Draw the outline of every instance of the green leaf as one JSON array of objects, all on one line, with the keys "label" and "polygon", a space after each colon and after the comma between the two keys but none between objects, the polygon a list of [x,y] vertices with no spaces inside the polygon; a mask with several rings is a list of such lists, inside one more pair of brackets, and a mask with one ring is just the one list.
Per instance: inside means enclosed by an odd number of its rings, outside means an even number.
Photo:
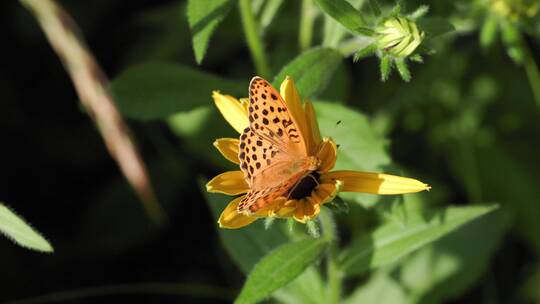
[{"label": "green leaf", "polygon": [[405,82],[409,82],[411,79],[411,75],[407,64],[405,60],[406,59],[397,59],[399,60],[395,60],[396,67],[400,75]]},{"label": "green leaf", "polygon": [[364,48],[361,49],[354,54],[353,60],[354,62],[358,61],[363,58],[364,58],[373,54],[377,51],[378,47],[377,44],[373,43],[371,44],[370,44]]},{"label": "green leaf", "polygon": [[[335,168],[337,170],[355,170],[369,172],[383,172],[390,165],[391,161],[386,148],[388,143],[388,139],[378,133],[365,115],[360,113],[345,106],[334,103],[320,102],[315,102],[314,104],[320,128],[323,136],[330,137],[339,145],[338,150],[338,156]],[[374,204],[384,197],[366,194],[354,193],[343,193],[339,195],[346,200],[352,200],[365,206]]]},{"label": "green leaf", "polygon": [[54,250],[47,240],[38,232],[32,228],[32,227],[16,214],[2,203],[0,201],[0,232],[19,245],[28,249],[44,252],[53,252]]},{"label": "green leaf", "polygon": [[420,30],[425,31],[429,38],[433,38],[447,33],[455,30],[455,28],[447,19],[440,17],[425,17],[417,21]]},{"label": "green leaf", "polygon": [[194,50],[197,63],[201,63],[203,59],[211,37],[214,31],[230,10],[231,6],[234,2],[233,0],[188,0],[187,15],[189,25],[192,33],[193,49]]},{"label": "green leaf", "polygon": [[309,98],[317,95],[326,87],[332,76],[342,61],[343,57],[337,50],[329,48],[314,48],[301,54],[283,68],[274,79],[273,84],[278,90],[281,83],[287,76],[291,76],[294,80],[300,93],[303,98]]},{"label": "green leaf", "polygon": [[521,33],[519,29],[515,25],[507,23],[502,24],[502,39],[504,44],[505,44],[508,55],[516,64],[522,64],[524,60],[525,56],[525,52],[523,48],[523,38]]},{"label": "green leaf", "polygon": [[498,27],[498,20],[497,16],[493,14],[489,14],[484,21],[484,22],[481,28],[480,35],[480,44],[482,48],[486,49],[492,46],[494,42],[497,35]]},{"label": "green leaf", "polygon": [[269,297],[274,291],[290,282],[301,274],[305,269],[319,258],[328,246],[328,240],[324,238],[314,239],[310,238],[291,243],[285,244],[270,252],[257,264],[249,275],[238,297],[235,301],[236,304],[255,303]]},{"label": "green leaf", "polygon": [[406,223],[403,224],[394,222],[390,222],[378,228],[371,233],[362,236],[354,241],[350,247],[341,255],[341,264],[344,271],[349,275],[358,274],[362,274],[371,269],[389,264],[410,253],[448,234],[464,224],[491,212],[497,208],[496,204],[486,206],[449,207],[433,213],[423,215],[416,213],[407,215]]},{"label": "green leaf", "polygon": [[381,15],[381,11],[380,6],[377,0],[369,0],[368,2],[371,10],[374,16],[379,17]]},{"label": "green leaf", "polygon": [[389,78],[392,68],[393,62],[390,56],[383,56],[380,61],[380,67],[381,79],[384,83]]},{"label": "green leaf", "polygon": [[322,304],[326,303],[326,298],[327,300],[325,283],[321,277],[319,272],[315,266],[309,267],[300,275],[290,283],[274,292],[271,296],[281,303],[294,304]]},{"label": "green leaf", "polygon": [[423,17],[427,14],[429,10],[429,6],[427,5],[420,5],[415,11],[408,15],[408,18],[415,21],[416,20]]},{"label": "green leaf", "polygon": [[[275,248],[283,244],[288,240],[284,232],[279,229],[278,225],[272,225],[269,229],[265,229],[263,221],[258,221],[240,229],[234,230],[223,229],[217,228],[223,246],[234,261],[245,274],[249,273],[260,259]],[[220,214],[232,198],[221,194],[209,193],[205,190],[205,182],[201,181],[200,186],[215,219],[217,221]]]},{"label": "green leaf", "polygon": [[219,90],[228,94],[239,96],[247,93],[247,83],[242,83],[221,78],[214,75],[198,71],[178,64],[163,62],[155,62],[136,65],[122,72],[112,83],[112,87],[120,112],[127,117],[142,120],[149,120],[166,118],[176,113],[192,110],[200,106],[213,104],[211,96],[213,90]]},{"label": "green leaf", "polygon": [[367,282],[356,289],[349,297],[345,299],[344,304],[371,303],[383,303],[402,304],[409,303],[406,292],[402,286],[392,278],[386,269],[381,269],[371,276]]},{"label": "green leaf", "polygon": [[260,19],[260,30],[264,32],[266,28],[270,25],[284,1],[285,0],[268,0],[261,14]]},{"label": "green leaf", "polygon": [[364,33],[360,30],[365,27],[365,23],[362,16],[360,12],[353,7],[350,3],[344,0],[315,0],[323,12],[324,12],[348,29],[359,34],[363,34]]},{"label": "green leaf", "polygon": [[502,210],[498,210],[460,227],[455,232],[444,237],[430,245],[418,251],[405,261],[399,272],[402,283],[417,299],[416,303],[442,303],[465,292],[470,287],[483,275],[491,260],[509,225],[509,215]]}]

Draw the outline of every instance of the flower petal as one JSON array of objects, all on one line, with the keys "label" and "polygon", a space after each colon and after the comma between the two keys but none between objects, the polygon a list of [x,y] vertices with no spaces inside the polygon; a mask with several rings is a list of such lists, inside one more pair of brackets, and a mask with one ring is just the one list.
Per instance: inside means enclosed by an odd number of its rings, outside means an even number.
[{"label": "flower petal", "polygon": [[344,185],[342,191],[347,192],[361,192],[375,194],[398,194],[418,192],[431,189],[430,186],[415,179],[379,173],[374,173],[351,171],[334,171],[326,174],[326,178],[329,178],[343,181]]},{"label": "flower petal", "polygon": [[[311,148],[315,149],[321,142],[321,137],[318,123],[313,105],[310,101],[306,101],[305,104],[304,109],[306,117],[308,132],[310,132],[311,137],[314,147]],[[315,151],[311,151],[312,153]]]},{"label": "flower petal", "polygon": [[238,153],[239,155],[239,140],[235,138],[220,138],[216,140],[213,144],[224,157],[225,158],[230,161],[236,164],[239,164]]},{"label": "flower petal", "polygon": [[229,195],[236,195],[246,193],[249,191],[249,187],[245,180],[244,175],[242,171],[227,171],[215,177],[207,183],[206,187],[208,192],[214,192],[221,193]]},{"label": "flower petal", "polygon": [[330,138],[324,138],[317,153],[317,157],[321,162],[317,171],[324,173],[328,172],[330,170],[334,167],[337,157],[337,148],[335,142]]},{"label": "flower petal", "polygon": [[280,89],[280,94],[284,100],[287,106],[289,112],[292,118],[306,142],[306,151],[308,152],[312,150],[315,145],[312,141],[310,131],[308,127],[305,114],[302,105],[302,101],[299,94],[297,90],[293,79],[287,76],[281,84]]},{"label": "flower petal", "polygon": [[212,96],[217,107],[223,116],[226,120],[238,133],[242,133],[245,128],[249,126],[247,103],[239,100],[231,96],[222,94],[217,91],[214,91]]},{"label": "flower petal", "polygon": [[229,203],[227,207],[223,210],[218,221],[220,228],[235,229],[243,227],[248,225],[257,220],[257,217],[252,216],[248,216],[237,212],[237,207],[241,200],[244,196],[236,198]]}]

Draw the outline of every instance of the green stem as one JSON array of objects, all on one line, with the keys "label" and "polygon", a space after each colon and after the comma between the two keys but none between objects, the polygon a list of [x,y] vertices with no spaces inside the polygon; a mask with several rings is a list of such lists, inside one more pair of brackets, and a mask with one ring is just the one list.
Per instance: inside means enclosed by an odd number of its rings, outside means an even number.
[{"label": "green stem", "polygon": [[313,28],[315,11],[312,0],[303,0],[302,4],[300,20],[299,45],[301,50],[302,51],[308,50],[311,45],[313,34]]},{"label": "green stem", "polygon": [[522,43],[522,47],[525,53],[524,66],[529,83],[530,84],[534,99],[537,106],[540,110],[540,72],[536,63],[533,56],[529,46],[523,38]]},{"label": "green stem", "polygon": [[327,239],[330,243],[330,244],[327,256],[327,299],[326,303],[335,304],[339,304],[341,299],[341,294],[343,278],[343,272],[340,267],[338,261],[337,232],[332,216],[329,210],[322,210],[320,216],[320,220],[323,232],[322,233],[323,237]]},{"label": "green stem", "polygon": [[250,0],[239,0],[240,12],[243,26],[247,41],[248,46],[250,50],[255,66],[257,72],[260,76],[265,77],[270,76],[270,71],[265,52],[264,51],[259,29],[259,25],[258,25],[252,10]]}]

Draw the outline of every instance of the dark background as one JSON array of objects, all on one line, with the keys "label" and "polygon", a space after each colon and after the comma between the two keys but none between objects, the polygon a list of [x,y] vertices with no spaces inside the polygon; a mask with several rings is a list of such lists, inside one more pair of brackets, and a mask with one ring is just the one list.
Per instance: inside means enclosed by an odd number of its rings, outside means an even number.
[{"label": "dark background", "polygon": [[[50,255],[31,252],[0,238],[0,302],[86,287],[143,282],[173,282],[218,286],[216,293],[234,293],[243,283],[243,277],[220,246],[213,219],[198,188],[198,176],[210,177],[220,171],[169,131],[166,125],[160,122],[142,123],[129,121],[150,171],[161,202],[167,210],[169,222],[166,227],[156,229],[147,219],[140,204],[107,151],[100,136],[90,120],[81,109],[70,79],[33,18],[17,1],[4,1],[0,6],[0,27],[3,33],[0,95],[0,198],[26,219],[52,242],[56,252]],[[119,1],[97,0],[93,1],[62,1],[63,5],[79,24],[91,49],[107,74],[112,78],[131,64],[152,59],[169,59],[195,67],[186,20],[176,1],[156,0]],[[539,135],[538,112],[533,103],[523,71],[512,63],[500,46],[487,54],[478,50],[476,33],[471,33],[454,41],[448,52],[426,59],[437,63],[444,57],[461,65],[465,73],[446,71],[455,86],[467,92],[477,75],[490,75],[498,85],[495,104],[482,119],[505,145],[509,154],[521,159],[533,178],[537,181]],[[396,162],[404,164],[441,184],[450,202],[467,202],[467,193],[444,146],[431,143],[433,127],[438,119],[444,120],[458,110],[428,103],[422,111],[425,119],[421,127],[415,127],[407,112],[396,117],[396,127],[392,133],[391,155]],[[523,238],[508,234],[491,262],[490,271],[455,303],[476,303],[483,298],[487,288],[495,288],[501,303],[512,303],[537,256]],[[379,106],[400,93],[403,82],[395,76],[386,84],[380,83],[376,58],[371,58],[355,64],[349,59],[339,72],[344,87],[331,96],[341,96],[366,113],[374,113]],[[212,41],[208,55],[201,69],[228,77],[248,79],[254,74],[244,43],[237,13],[234,8]],[[297,15],[299,4],[290,2],[281,11],[285,17],[274,26],[267,40],[275,70],[294,56],[294,47],[285,43],[296,38],[297,18],[285,18]],[[139,295],[77,300],[76,303],[133,302],[175,303],[179,302],[212,303],[220,300],[192,296]],[[419,98],[430,93],[430,65],[412,65],[414,91]],[[518,118],[518,127],[506,128],[503,121],[508,113]],[[539,55],[539,44],[531,39],[534,54]],[[447,4],[434,7],[434,13],[445,11]],[[170,148],[165,156],[157,147],[162,145]]]}]

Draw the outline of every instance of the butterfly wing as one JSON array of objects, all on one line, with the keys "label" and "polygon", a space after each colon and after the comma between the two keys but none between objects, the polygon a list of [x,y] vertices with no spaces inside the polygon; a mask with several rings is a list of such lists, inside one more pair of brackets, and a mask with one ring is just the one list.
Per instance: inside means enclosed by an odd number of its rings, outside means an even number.
[{"label": "butterfly wing", "polygon": [[251,81],[249,89],[249,116],[250,126],[246,128],[240,138],[239,156],[241,169],[250,187],[250,191],[238,206],[239,212],[255,212],[274,199],[280,196],[290,188],[305,172],[292,170],[297,160],[308,156],[304,138],[289,111],[285,102],[277,91],[265,80],[259,77],[254,77]]}]

